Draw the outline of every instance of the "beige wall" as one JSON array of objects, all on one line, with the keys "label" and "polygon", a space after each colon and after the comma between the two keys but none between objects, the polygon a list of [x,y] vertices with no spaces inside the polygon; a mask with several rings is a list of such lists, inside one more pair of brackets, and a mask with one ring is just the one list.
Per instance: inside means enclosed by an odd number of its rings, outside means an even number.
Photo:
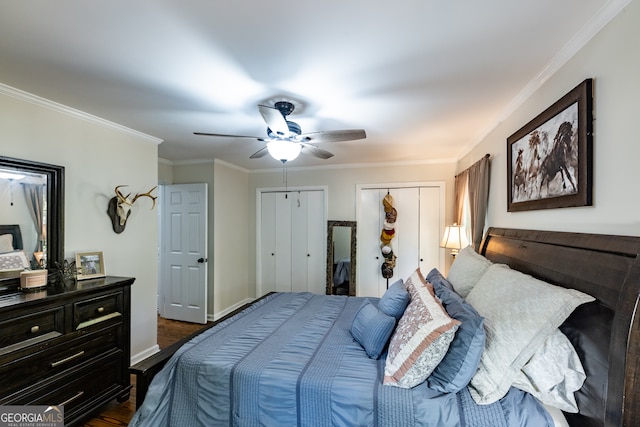
[{"label": "beige wall", "polygon": [[[640,39],[640,1],[633,1],[593,38],[557,72],[540,87],[537,91],[466,156],[458,163],[458,171],[465,168],[487,151],[492,154],[492,163],[488,226],[541,229],[631,235],[640,235],[640,201],[636,187],[640,179],[640,143],[638,130],[640,89],[640,55],[637,50]],[[587,78],[594,78],[594,158],[593,207],[587,207],[544,210],[507,213],[506,148],[506,139],[530,120]]]},{"label": "beige wall", "polygon": [[213,256],[214,278],[214,312],[216,318],[253,296],[248,287],[249,273],[255,269],[254,265],[248,263],[250,249],[248,245],[249,239],[249,216],[248,176],[247,172],[227,163],[216,161],[215,168],[214,192],[215,197],[213,221],[214,229],[214,249]]},{"label": "beige wall", "polygon": [[169,161],[159,158],[158,161],[158,184],[162,185],[167,184],[172,184],[174,179],[173,176],[173,164]]},{"label": "beige wall", "polygon": [[110,220],[106,213],[107,205],[116,185],[128,184],[132,192],[145,192],[157,184],[157,142],[144,136],[73,111],[3,86],[0,91],[0,128],[2,132],[0,155],[20,158],[65,166],[65,258],[73,259],[76,251],[103,251],[107,275],[134,276],[136,280],[132,288],[132,358],[145,356],[156,348],[156,299],[148,297],[157,293],[157,232],[156,210],[150,210],[151,202],[145,198],[136,203],[123,233],[117,234],[113,232]]}]

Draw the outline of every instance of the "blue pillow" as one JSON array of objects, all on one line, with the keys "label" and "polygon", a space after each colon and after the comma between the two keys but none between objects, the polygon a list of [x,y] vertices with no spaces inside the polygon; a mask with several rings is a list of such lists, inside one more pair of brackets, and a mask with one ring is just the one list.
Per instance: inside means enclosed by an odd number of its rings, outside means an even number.
[{"label": "blue pillow", "polygon": [[454,291],[453,285],[441,274],[437,268],[433,268],[426,277],[426,280],[434,286],[434,290],[436,287],[443,287],[448,289]]},{"label": "blue pillow", "polygon": [[435,293],[442,302],[445,309],[450,316],[462,322],[458,329],[446,355],[427,380],[428,387],[439,392],[450,393],[455,393],[467,386],[477,369],[485,346],[485,332],[483,324],[484,320],[473,307],[454,291],[452,286],[441,274],[437,269],[433,269],[427,276],[426,280],[433,284]]},{"label": "blue pillow", "polygon": [[386,315],[394,317],[397,320],[401,318],[410,300],[410,295],[403,284],[403,280],[400,279],[389,287],[380,299],[378,303],[378,309],[382,311]]},{"label": "blue pillow", "polygon": [[369,357],[373,359],[378,359],[386,346],[396,325],[396,321],[394,317],[385,314],[379,310],[367,299],[365,299],[355,316],[351,326],[350,332],[355,340],[362,346]]}]

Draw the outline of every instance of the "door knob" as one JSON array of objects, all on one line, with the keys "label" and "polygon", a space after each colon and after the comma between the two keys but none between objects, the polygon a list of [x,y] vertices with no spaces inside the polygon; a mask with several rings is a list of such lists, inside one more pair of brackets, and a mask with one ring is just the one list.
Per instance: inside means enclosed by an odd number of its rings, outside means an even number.
[{"label": "door knob", "polygon": [[196,261],[199,263],[203,263],[207,261],[208,260],[203,259],[205,258],[200,258]]}]

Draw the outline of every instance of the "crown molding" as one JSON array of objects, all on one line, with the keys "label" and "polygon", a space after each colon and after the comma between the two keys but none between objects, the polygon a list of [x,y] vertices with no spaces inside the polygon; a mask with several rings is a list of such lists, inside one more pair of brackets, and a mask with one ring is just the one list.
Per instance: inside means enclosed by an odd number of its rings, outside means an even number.
[{"label": "crown molding", "polygon": [[16,88],[0,83],[0,94],[4,95],[45,108],[76,118],[105,127],[117,130],[117,131],[131,135],[157,145],[163,142],[163,140],[135,130],[81,111],[47,99]]},{"label": "crown molding", "polygon": [[570,39],[538,73],[516,96],[507,106],[503,111],[496,122],[482,132],[474,142],[468,145],[467,149],[462,150],[459,159],[467,155],[481,142],[521,106],[527,100],[550,78],[573,57],[599,32],[633,0],[611,0],[601,7],[599,11]]},{"label": "crown molding", "polygon": [[[407,166],[416,166],[432,164],[438,164],[457,163],[458,159],[454,158],[446,158],[442,159],[437,159],[390,162],[368,163],[335,164],[331,165],[305,166],[286,166],[288,171],[328,170],[345,169],[353,169],[376,168],[381,167],[383,168]],[[277,168],[261,169],[248,170],[249,173],[257,173],[282,172],[282,167]]]},{"label": "crown molding", "polygon": [[215,164],[219,164],[228,168],[237,170],[244,173],[250,173],[250,170],[247,169],[229,162],[219,159],[216,158],[214,161]]}]

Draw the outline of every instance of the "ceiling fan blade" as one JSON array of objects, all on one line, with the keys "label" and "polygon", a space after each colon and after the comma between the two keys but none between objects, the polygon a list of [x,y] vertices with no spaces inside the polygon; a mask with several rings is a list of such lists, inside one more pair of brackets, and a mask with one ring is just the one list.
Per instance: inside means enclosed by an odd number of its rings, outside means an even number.
[{"label": "ceiling fan blade", "polygon": [[319,148],[307,143],[301,142],[302,149],[301,151],[302,153],[311,155],[322,159],[326,159],[330,158],[335,155],[325,150]]},{"label": "ceiling fan blade", "polygon": [[289,136],[289,128],[286,120],[283,115],[278,109],[271,107],[263,105],[258,105],[258,108],[264,120],[268,126],[272,131],[278,135],[283,136]]},{"label": "ceiling fan blade", "polygon": [[255,139],[259,141],[264,141],[263,137],[250,136],[234,135],[222,134],[212,133],[194,132],[194,135],[219,137],[234,138]]},{"label": "ceiling fan blade", "polygon": [[366,138],[366,132],[362,129],[354,129],[350,130],[337,130],[313,132],[300,135],[299,139],[304,142],[318,143],[333,142],[338,142],[345,141],[362,139]]},{"label": "ceiling fan blade", "polygon": [[268,150],[267,147],[264,147],[256,152],[250,156],[250,159],[254,159],[261,158],[267,155],[268,154]]}]

